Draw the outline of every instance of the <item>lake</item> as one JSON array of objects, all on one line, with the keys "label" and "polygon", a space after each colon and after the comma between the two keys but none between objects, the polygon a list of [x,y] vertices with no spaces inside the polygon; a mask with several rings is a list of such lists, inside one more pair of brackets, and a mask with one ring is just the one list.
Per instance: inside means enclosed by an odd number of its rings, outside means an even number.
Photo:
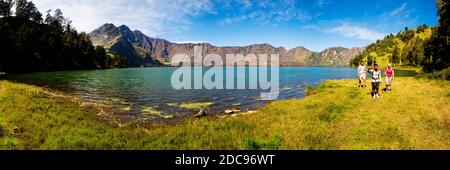
[{"label": "lake", "polygon": [[[132,68],[99,70],[77,71],[39,72],[33,73],[8,75],[8,79],[44,87],[80,97],[88,102],[113,104],[115,107],[120,108],[133,116],[144,117],[150,116],[142,113],[151,109],[164,115],[168,114],[172,115],[176,118],[180,118],[195,113],[199,109],[187,109],[179,106],[183,103],[188,103],[211,102],[212,105],[206,108],[207,114],[218,113],[223,113],[225,109],[237,108],[244,110],[256,109],[267,102],[260,100],[260,93],[264,90],[208,90],[204,89],[198,90],[174,90],[171,84],[171,77],[173,72],[179,68],[169,67],[156,67],[152,68]],[[304,96],[304,91],[307,86],[313,86],[326,80],[337,79],[356,78],[356,69],[347,67],[280,67],[279,73],[280,94],[277,100],[292,98],[300,98]],[[156,120],[160,118],[151,115]],[[203,68],[204,72],[210,68]]]}]

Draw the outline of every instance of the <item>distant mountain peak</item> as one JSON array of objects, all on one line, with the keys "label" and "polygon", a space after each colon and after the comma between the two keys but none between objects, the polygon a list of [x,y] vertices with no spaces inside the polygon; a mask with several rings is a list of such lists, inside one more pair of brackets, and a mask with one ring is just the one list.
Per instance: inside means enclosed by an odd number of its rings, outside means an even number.
[{"label": "distant mountain peak", "polygon": [[111,27],[116,28],[116,26],[112,23],[105,23],[105,24],[100,27],[100,28],[105,27]]},{"label": "distant mountain peak", "polygon": [[302,50],[311,51],[305,47],[301,46],[298,46],[296,47],[289,50],[289,51],[293,50],[291,51],[296,50]]},{"label": "distant mountain peak", "polygon": [[129,41],[133,43],[135,43],[139,40],[138,39],[135,34],[129,27],[125,25],[122,25],[118,27],[117,28],[124,38],[125,38]]},{"label": "distant mountain peak", "polygon": [[90,36],[92,43],[93,41],[93,45],[104,45],[108,42],[112,41],[115,38],[120,35],[120,33],[116,26],[114,24],[110,23],[106,23],[93,31],[88,35]]},{"label": "distant mountain peak", "polygon": [[129,27],[125,25],[120,25],[122,26],[116,27],[120,29],[127,30],[131,31]]},{"label": "distant mountain peak", "polygon": [[331,50],[345,50],[349,48],[338,46],[334,46],[336,47],[331,47],[324,50],[322,51]]},{"label": "distant mountain peak", "polygon": [[136,35],[146,36],[144,35],[146,34],[144,34],[140,31],[138,30],[136,30],[132,32]]},{"label": "distant mountain peak", "polygon": [[112,30],[116,30],[117,28],[114,24],[110,23],[107,23],[101,26],[92,32],[101,33],[108,32]]}]

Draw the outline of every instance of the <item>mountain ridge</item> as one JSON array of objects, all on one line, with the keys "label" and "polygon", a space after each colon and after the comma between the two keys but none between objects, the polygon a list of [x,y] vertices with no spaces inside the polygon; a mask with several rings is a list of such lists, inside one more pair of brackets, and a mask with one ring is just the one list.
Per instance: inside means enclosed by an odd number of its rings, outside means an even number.
[{"label": "mountain ridge", "polygon": [[234,54],[238,53],[245,54],[280,54],[280,66],[334,66],[349,65],[350,60],[363,52],[365,48],[361,47],[346,48],[344,47],[334,47],[328,48],[320,52],[313,51],[301,46],[296,47],[288,50],[283,47],[276,47],[268,43],[254,44],[243,46],[215,46],[209,43],[174,43],[165,39],[148,37],[139,30],[132,31],[128,26],[124,25],[117,27],[114,24],[106,23],[88,34],[94,45],[104,46],[105,48],[128,61],[130,67],[143,66],[168,65],[172,57],[176,54],[183,53],[193,57],[193,50],[194,46],[202,46],[202,56],[212,53],[220,54],[224,62],[226,54]]}]

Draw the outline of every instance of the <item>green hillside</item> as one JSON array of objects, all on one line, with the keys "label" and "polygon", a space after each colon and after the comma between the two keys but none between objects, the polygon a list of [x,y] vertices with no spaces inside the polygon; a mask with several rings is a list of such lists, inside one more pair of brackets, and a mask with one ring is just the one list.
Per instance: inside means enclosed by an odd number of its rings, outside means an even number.
[{"label": "green hillside", "polygon": [[383,39],[376,42],[368,46],[364,52],[353,59],[350,64],[354,66],[358,65],[359,62],[362,61],[369,65],[377,64],[381,66],[385,66],[390,63],[396,66],[403,65],[408,65],[419,66],[424,59],[424,45],[431,37],[435,28],[429,27],[426,25],[422,25],[415,29],[410,29],[406,28],[402,31],[395,35],[390,34]]},{"label": "green hillside", "polygon": [[448,0],[437,0],[437,5],[439,18],[439,22],[437,26],[431,28],[425,25],[420,26],[417,28],[412,30],[407,28],[396,35],[392,35],[386,36],[383,40],[379,40],[365,48],[367,50],[350,61],[350,65],[356,66],[360,61],[364,61],[368,65],[377,64],[383,67],[390,63],[396,66],[404,65],[415,66],[420,66],[429,78],[433,78],[450,80],[450,65],[449,38],[450,30],[448,18],[449,7]]}]

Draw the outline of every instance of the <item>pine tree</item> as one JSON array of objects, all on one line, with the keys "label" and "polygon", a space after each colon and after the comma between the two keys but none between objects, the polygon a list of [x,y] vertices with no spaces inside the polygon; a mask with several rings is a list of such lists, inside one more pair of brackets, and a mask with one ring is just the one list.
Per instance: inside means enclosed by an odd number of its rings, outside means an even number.
[{"label": "pine tree", "polygon": [[[11,15],[7,18],[0,18],[0,68],[7,72],[49,71],[56,70],[86,69],[105,68],[109,66],[105,49],[100,47],[95,48],[86,33],[79,33],[72,28],[70,19],[64,18],[62,11],[57,9],[52,16],[52,11],[48,11],[44,22],[42,22],[42,16],[31,1],[23,0],[14,1],[16,11],[14,16],[6,11],[13,9],[13,5],[8,8],[2,8],[2,16],[6,16]],[[14,2],[2,0],[0,6],[5,7],[5,2]]]},{"label": "pine tree", "polygon": [[16,3],[16,17],[26,19],[31,19],[36,22],[41,22],[42,20],[42,15],[31,1],[29,2],[26,0],[16,0],[15,5]]},{"label": "pine tree", "polygon": [[12,15],[12,8],[14,4],[14,1],[12,0],[0,0],[0,17],[8,17]]},{"label": "pine tree", "polygon": [[448,14],[449,8],[448,0],[438,0],[437,2],[439,18],[439,24],[438,28],[433,30],[433,36],[429,39],[425,45],[424,58],[423,67],[424,65],[424,71],[428,72],[437,71],[450,67],[449,44],[449,37],[450,31]]},{"label": "pine tree", "polygon": [[396,65],[399,64],[400,64],[401,54],[400,55],[400,50],[398,46],[395,46],[395,47],[392,54],[391,59],[392,64]]}]

